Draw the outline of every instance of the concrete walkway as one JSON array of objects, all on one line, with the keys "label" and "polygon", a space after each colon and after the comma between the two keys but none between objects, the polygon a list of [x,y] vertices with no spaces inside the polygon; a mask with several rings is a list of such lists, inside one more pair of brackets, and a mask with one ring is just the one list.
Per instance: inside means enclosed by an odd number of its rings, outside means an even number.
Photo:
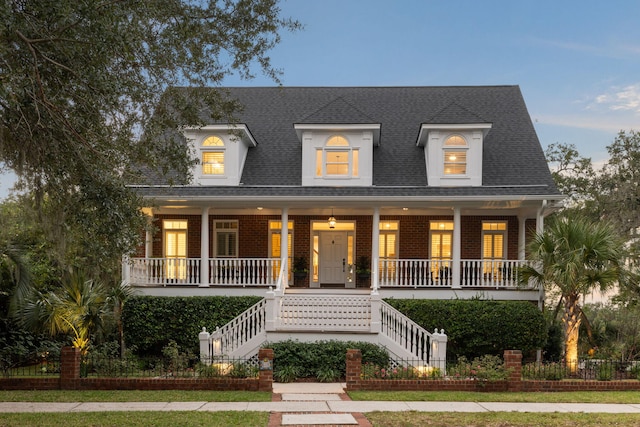
[{"label": "concrete walkway", "polygon": [[339,425],[371,426],[362,413],[378,411],[461,412],[526,412],[549,413],[554,412],[567,413],[571,412],[594,413],[640,413],[640,402],[636,404],[547,403],[479,402],[447,402],[351,401],[344,392],[344,384],[302,383],[277,384],[273,386],[275,400],[271,402],[77,402],[64,403],[44,402],[0,402],[0,412],[84,412],[107,411],[249,411],[268,412],[272,415],[268,426]]}]

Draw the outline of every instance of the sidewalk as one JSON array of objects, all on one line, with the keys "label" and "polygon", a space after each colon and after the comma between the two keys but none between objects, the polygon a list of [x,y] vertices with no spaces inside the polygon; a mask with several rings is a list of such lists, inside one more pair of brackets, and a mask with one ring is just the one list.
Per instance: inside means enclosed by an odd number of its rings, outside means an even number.
[{"label": "sidewalk", "polygon": [[618,413],[640,413],[640,402],[636,404],[546,403],[481,402],[367,401],[350,401],[344,392],[344,384],[336,383],[327,384],[319,383],[296,383],[282,384],[274,383],[274,401],[270,402],[85,402],[56,403],[52,402],[0,402],[0,413],[7,412],[81,412],[114,411],[256,411],[286,414],[315,415],[366,413],[376,411],[463,412],[530,412],[547,413],[551,412]]}]

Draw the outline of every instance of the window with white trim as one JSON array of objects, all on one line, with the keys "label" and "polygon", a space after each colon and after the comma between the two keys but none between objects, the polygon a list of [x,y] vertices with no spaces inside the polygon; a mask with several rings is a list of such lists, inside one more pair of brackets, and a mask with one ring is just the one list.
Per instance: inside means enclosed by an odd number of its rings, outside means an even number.
[{"label": "window with white trim", "polygon": [[507,223],[504,221],[498,221],[494,222],[482,222],[482,243],[483,271],[484,275],[491,274],[495,276],[499,274],[502,268],[503,262],[505,258],[506,248],[506,243]]},{"label": "window with white trim", "polygon": [[[278,259],[275,267],[273,271],[274,276],[273,279],[277,279],[281,265],[281,233],[282,221],[269,221],[269,249],[270,257]],[[287,247],[288,253],[287,263],[288,265],[288,278],[290,282],[292,276],[291,273],[293,258],[293,221],[288,221]]]},{"label": "window with white trim", "polygon": [[209,176],[225,176],[225,145],[223,140],[217,136],[213,135],[204,139],[201,148],[201,152],[202,174]]},{"label": "window with white trim", "polygon": [[447,282],[451,276],[451,267],[453,244],[453,237],[454,223],[451,221],[430,221],[430,260],[431,258],[430,268],[433,279]]},{"label": "window with white trim", "polygon": [[396,263],[395,261],[398,257],[398,235],[399,225],[398,221],[381,221],[379,225],[379,276],[383,282],[389,282],[395,278],[396,272]]},{"label": "window with white trim", "polygon": [[165,274],[167,279],[186,279],[187,235],[188,224],[187,220],[163,220],[164,248],[164,255],[166,259],[165,268]]},{"label": "window with white trim", "polygon": [[233,258],[238,256],[238,221],[215,221],[214,224],[215,254],[216,258]]},{"label": "window with white trim", "polygon": [[446,139],[443,147],[444,159],[444,175],[467,175],[467,159],[468,145],[465,139],[459,135],[452,135]]},{"label": "window with white trim", "polygon": [[334,135],[329,137],[324,147],[316,150],[316,176],[329,178],[333,177],[338,178],[343,178],[358,177],[359,159],[359,150],[350,146],[349,142],[344,136],[338,135]]}]

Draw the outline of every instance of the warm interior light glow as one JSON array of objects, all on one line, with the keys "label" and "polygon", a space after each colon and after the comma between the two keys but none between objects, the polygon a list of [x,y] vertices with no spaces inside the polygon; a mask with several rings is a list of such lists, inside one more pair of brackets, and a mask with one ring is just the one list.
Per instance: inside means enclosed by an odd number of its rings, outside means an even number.
[{"label": "warm interior light glow", "polygon": [[455,161],[457,158],[455,154],[451,154],[449,157],[450,162],[451,161]]}]

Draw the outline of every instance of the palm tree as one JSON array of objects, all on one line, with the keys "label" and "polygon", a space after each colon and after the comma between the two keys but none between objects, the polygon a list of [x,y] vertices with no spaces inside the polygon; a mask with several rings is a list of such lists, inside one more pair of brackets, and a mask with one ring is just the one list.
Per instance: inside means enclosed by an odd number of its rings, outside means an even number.
[{"label": "palm tree", "polygon": [[556,217],[542,233],[537,235],[529,246],[529,265],[521,270],[523,283],[527,283],[531,280],[545,287],[551,295],[555,294],[560,296],[560,302],[563,306],[562,320],[564,331],[565,360],[571,371],[575,370],[578,357],[578,347],[579,329],[583,315],[580,305],[580,296],[590,292],[596,288],[606,290],[618,282],[622,274],[623,246],[617,234],[609,224],[602,222],[593,222],[581,217]]},{"label": "palm tree", "polygon": [[117,326],[118,334],[118,338],[120,349],[120,357],[124,357],[125,353],[124,328],[122,317],[122,312],[125,304],[128,299],[135,295],[135,290],[126,282],[122,281],[120,284],[115,286],[110,289],[108,299],[109,303],[113,308],[113,316]]},{"label": "palm tree", "polygon": [[47,293],[35,291],[18,306],[15,312],[15,316],[18,323],[25,328],[36,331],[44,330],[53,336],[60,334],[68,334],[72,336],[73,345],[80,350],[81,354],[86,355],[89,348],[91,337],[102,329],[105,320],[112,315],[112,311],[108,304],[108,291],[105,286],[100,283],[85,279],[82,274],[74,273],[68,279],[63,281],[61,287]]}]

